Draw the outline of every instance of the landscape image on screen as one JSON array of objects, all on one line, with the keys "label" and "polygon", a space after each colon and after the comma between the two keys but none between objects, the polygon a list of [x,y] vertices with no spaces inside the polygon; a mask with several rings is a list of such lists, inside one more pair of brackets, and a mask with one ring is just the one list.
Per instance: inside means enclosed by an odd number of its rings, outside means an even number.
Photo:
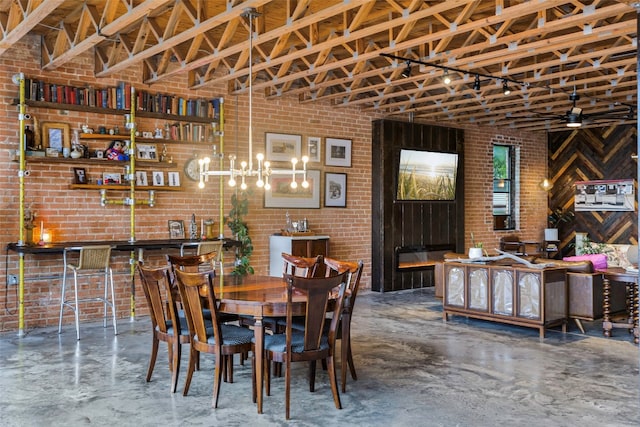
[{"label": "landscape image on screen", "polygon": [[397,200],[455,200],[458,155],[454,153],[447,153],[401,149],[398,173]]}]

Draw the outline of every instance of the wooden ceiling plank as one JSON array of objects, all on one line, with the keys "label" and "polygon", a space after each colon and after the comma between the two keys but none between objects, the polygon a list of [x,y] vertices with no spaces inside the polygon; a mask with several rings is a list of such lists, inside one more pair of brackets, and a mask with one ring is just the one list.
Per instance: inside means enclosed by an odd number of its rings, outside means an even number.
[{"label": "wooden ceiling plank", "polygon": [[[138,52],[132,57],[120,61],[109,68],[98,73],[97,77],[105,77],[123,70],[145,58],[153,56],[163,51],[186,41],[194,37],[200,32],[209,30],[225,23],[230,19],[238,17],[243,13],[245,8],[252,7],[256,7],[268,3],[273,0],[247,0],[229,8],[222,13],[210,18],[205,21],[166,40],[161,43],[156,44],[142,51]],[[203,62],[198,64],[194,69],[207,64]],[[179,72],[187,71],[186,67],[181,67]],[[159,78],[155,76],[154,81]]]},{"label": "wooden ceiling plank", "polygon": [[30,7],[26,10],[22,10],[18,2],[12,3],[5,26],[6,28],[0,43],[0,56],[31,31],[53,10],[62,4],[66,0],[50,0],[46,2],[39,0],[33,0],[28,3]]}]

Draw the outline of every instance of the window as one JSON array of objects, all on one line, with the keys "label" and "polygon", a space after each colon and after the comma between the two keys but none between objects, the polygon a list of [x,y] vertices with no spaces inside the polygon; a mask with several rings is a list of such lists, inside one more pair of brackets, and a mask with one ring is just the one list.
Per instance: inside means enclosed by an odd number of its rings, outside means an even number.
[{"label": "window", "polygon": [[515,158],[514,154],[515,150],[512,146],[498,145],[494,145],[493,150],[493,198],[492,205],[494,224],[494,230],[510,230],[516,228],[515,211]]}]

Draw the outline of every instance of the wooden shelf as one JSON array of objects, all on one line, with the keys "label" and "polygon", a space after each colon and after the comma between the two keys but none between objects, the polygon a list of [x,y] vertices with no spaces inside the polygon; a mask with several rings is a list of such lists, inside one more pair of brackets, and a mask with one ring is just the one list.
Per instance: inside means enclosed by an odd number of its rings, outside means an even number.
[{"label": "wooden shelf", "polygon": [[[185,140],[176,140],[160,138],[151,138],[135,137],[136,143],[141,143],[146,144],[150,143],[159,144],[172,144],[197,145],[206,146],[211,144],[207,142],[197,142]],[[82,140],[125,140],[130,141],[130,134],[118,134],[110,135],[112,134],[86,133],[80,133],[79,138]]]},{"label": "wooden shelf", "polygon": [[[70,184],[69,188],[73,190],[100,190],[105,189],[111,191],[130,191],[130,185],[108,185],[86,184]],[[148,191],[152,190],[161,191],[182,191],[182,186],[136,186],[135,189],[137,191]]]},{"label": "wooden shelf", "polygon": [[[130,113],[130,110],[121,109],[114,109],[72,104],[65,104],[41,101],[26,100],[24,104],[37,108],[44,108],[62,110],[68,110],[101,114],[122,115]],[[171,120],[201,123],[211,123],[216,121],[212,118],[206,118],[194,116],[185,116],[159,113],[149,112],[142,110],[136,110],[135,112],[136,116],[147,118],[153,118],[167,120]],[[19,100],[15,99],[12,102],[14,106],[19,104]]]},{"label": "wooden shelf", "polygon": [[[56,157],[26,156],[26,163],[45,163],[58,164],[81,165],[91,164],[94,165],[99,165],[107,167],[123,167],[126,165],[131,164],[127,161],[117,161],[105,159],[93,158],[82,158],[74,159],[72,158]],[[177,163],[159,162],[136,160],[136,166],[147,169],[148,168],[163,169],[178,169]]]}]

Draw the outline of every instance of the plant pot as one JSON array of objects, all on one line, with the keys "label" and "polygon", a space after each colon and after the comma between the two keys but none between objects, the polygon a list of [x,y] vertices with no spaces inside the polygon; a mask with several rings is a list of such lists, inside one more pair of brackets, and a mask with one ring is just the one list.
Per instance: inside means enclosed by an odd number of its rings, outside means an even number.
[{"label": "plant pot", "polygon": [[468,256],[470,259],[474,259],[481,258],[483,255],[483,249],[481,248],[471,247],[473,248],[469,248],[468,255]]},{"label": "plant pot", "polygon": [[556,228],[546,228],[544,231],[545,241],[558,241],[558,229]]}]

